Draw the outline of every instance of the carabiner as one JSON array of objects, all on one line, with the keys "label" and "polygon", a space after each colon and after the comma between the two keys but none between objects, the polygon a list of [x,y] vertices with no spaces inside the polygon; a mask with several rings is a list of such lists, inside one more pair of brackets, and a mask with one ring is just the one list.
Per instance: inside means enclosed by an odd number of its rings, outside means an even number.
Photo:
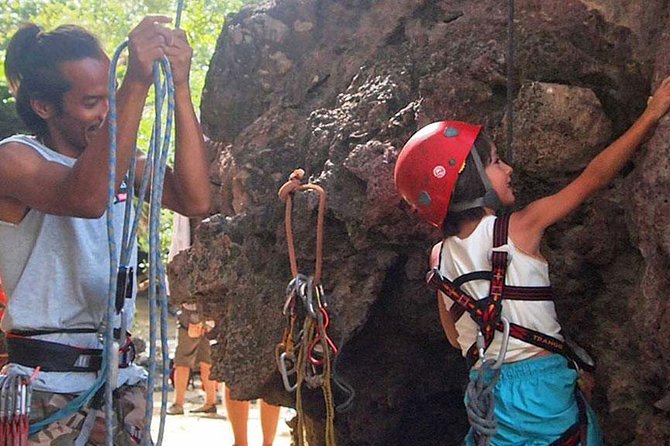
[{"label": "carabiner", "polygon": [[476,343],[479,356],[479,357],[483,362],[485,355],[485,343],[484,336],[480,328],[477,333],[476,339]]},{"label": "carabiner", "polygon": [[501,316],[501,321],[503,324],[503,337],[501,341],[501,344],[497,359],[495,363],[492,367],[493,370],[497,370],[501,368],[504,362],[505,357],[507,352],[510,335],[510,323],[506,318]]},{"label": "carabiner", "polygon": [[[283,384],[285,388],[288,392],[294,392],[297,388],[297,383],[292,385],[289,380],[289,375],[294,374],[297,368],[293,355],[286,352],[283,352],[278,359],[278,368],[280,372],[282,379]],[[290,363],[291,367],[287,369],[287,363]]]},{"label": "carabiner", "polygon": [[315,309],[314,302],[314,291],[313,278],[311,275],[303,286],[306,290],[303,289],[301,293],[305,307],[307,310],[309,316],[316,320],[318,316]]},{"label": "carabiner", "polygon": [[[324,361],[323,356],[323,351],[321,335],[320,331],[317,332],[314,339],[308,350],[308,359],[311,364],[315,366],[322,366]],[[337,347],[327,334],[327,328],[329,324],[329,317],[325,308],[320,308],[323,324],[323,331],[327,347],[331,350],[331,354],[332,356],[336,355],[338,351]],[[321,353],[321,357],[317,357],[313,354],[315,353]]]},{"label": "carabiner", "polygon": [[[501,343],[497,359],[490,369],[497,370],[503,365],[507,351],[510,335],[510,324],[508,319],[503,316],[500,319],[503,325],[503,330]],[[479,357],[482,362],[487,361],[485,357],[485,342],[484,335],[480,329],[477,334],[476,344],[479,352]]]}]

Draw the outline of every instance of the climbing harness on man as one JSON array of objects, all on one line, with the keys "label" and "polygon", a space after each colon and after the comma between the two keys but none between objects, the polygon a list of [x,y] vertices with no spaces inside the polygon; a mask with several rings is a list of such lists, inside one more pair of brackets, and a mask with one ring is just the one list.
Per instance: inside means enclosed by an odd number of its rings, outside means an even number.
[{"label": "climbing harness on man", "polygon": [[[331,383],[332,377],[332,359],[339,351],[327,332],[330,320],[325,292],[321,283],[322,271],[324,226],[326,202],[326,191],[316,184],[303,184],[304,171],[298,168],[290,175],[289,180],[279,189],[279,196],[285,203],[285,224],[290,266],[293,278],[288,285],[283,311],[287,323],[282,340],[276,347],[276,360],[286,391],[296,392],[297,432],[297,446],[305,445],[305,422],[302,401],[303,384],[312,389],[322,388],[326,412],[325,435],[325,445],[336,446],[334,426],[335,407]],[[319,195],[316,235],[315,269],[313,275],[305,275],[299,272],[296,257],[292,226],[293,195],[299,191],[313,191]]]}]

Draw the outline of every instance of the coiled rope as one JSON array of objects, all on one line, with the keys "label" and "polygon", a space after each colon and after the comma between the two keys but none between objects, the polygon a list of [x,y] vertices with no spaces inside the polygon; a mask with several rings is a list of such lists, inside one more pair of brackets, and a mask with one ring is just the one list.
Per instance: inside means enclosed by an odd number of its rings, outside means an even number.
[{"label": "coiled rope", "polygon": [[[110,285],[105,340],[105,358],[110,366],[106,368],[105,413],[108,433],[112,431],[113,409],[113,393],[116,383],[116,369],[118,365],[118,347],[114,341],[113,326],[115,315],[114,301],[116,294],[118,268],[130,268],[129,262],[135,246],[141,211],[147,189],[150,185],[149,210],[149,313],[150,318],[149,365],[144,431],[142,435],[142,445],[151,445],[151,423],[153,411],[153,395],[155,384],[158,324],[157,313],[160,305],[160,328],[163,372],[162,379],[160,424],[157,445],[162,444],[167,401],[167,382],[169,374],[167,335],[167,299],[165,285],[165,271],[160,254],[160,210],[174,115],[174,88],[170,64],[165,56],[158,62],[154,63],[153,71],[155,95],[155,117],[149,149],[138,196],[132,227],[128,224],[133,213],[132,206],[136,169],[135,159],[138,152],[133,150],[127,181],[129,192],[123,230],[123,242],[119,262],[116,257],[112,204],[115,196],[116,138],[117,132],[116,119],[115,86],[116,68],[121,52],[128,46],[125,42],[116,49],[110,70],[110,150],[109,195],[110,205],[107,213],[110,250]],[[161,121],[165,96],[168,101],[164,134]],[[161,79],[161,71],[165,77],[164,85]],[[110,436],[107,437],[108,445],[112,445]]]},{"label": "coiled rope", "polygon": [[477,370],[475,363],[470,372],[470,378],[466,390],[466,412],[475,437],[477,446],[488,446],[497,429],[497,423],[495,413],[495,400],[494,389],[500,375],[500,370],[503,365],[508,348],[510,335],[510,322],[505,316],[499,316],[503,329],[499,351],[496,359],[485,357],[486,343],[481,328],[477,336],[477,345],[482,366]]},{"label": "coiled rope", "polygon": [[466,398],[466,411],[469,422],[475,434],[475,440],[478,446],[486,446],[490,444],[491,438],[495,435],[497,427],[497,421],[494,413],[495,405],[494,387],[500,375],[500,370],[492,367],[494,360],[485,360],[478,372],[475,379],[470,379],[465,392]]}]

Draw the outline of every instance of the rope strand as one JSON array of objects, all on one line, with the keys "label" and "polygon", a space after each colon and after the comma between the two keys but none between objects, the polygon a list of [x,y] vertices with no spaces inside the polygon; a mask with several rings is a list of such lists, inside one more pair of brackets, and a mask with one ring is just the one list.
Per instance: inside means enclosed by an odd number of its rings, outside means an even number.
[{"label": "rope strand", "polygon": [[513,83],[514,69],[514,18],[515,14],[514,7],[514,0],[508,0],[508,7],[507,50],[507,98],[506,109],[508,118],[507,122],[506,145],[506,154],[507,160],[510,164],[514,162],[514,151],[513,147],[514,139],[514,120],[513,99],[514,81]]}]

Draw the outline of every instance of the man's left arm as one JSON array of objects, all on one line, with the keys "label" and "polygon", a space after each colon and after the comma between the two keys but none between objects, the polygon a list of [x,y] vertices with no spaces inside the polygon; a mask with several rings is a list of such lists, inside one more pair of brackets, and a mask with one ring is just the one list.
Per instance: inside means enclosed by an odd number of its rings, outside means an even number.
[{"label": "man's left arm", "polygon": [[163,205],[183,215],[190,216],[201,216],[209,214],[211,200],[208,173],[208,166],[204,139],[200,125],[196,116],[191,98],[189,78],[192,51],[185,34],[182,30],[174,30],[172,34],[173,38],[165,52],[171,64],[175,90],[175,149],[174,170],[168,169],[166,173],[163,195]]}]

